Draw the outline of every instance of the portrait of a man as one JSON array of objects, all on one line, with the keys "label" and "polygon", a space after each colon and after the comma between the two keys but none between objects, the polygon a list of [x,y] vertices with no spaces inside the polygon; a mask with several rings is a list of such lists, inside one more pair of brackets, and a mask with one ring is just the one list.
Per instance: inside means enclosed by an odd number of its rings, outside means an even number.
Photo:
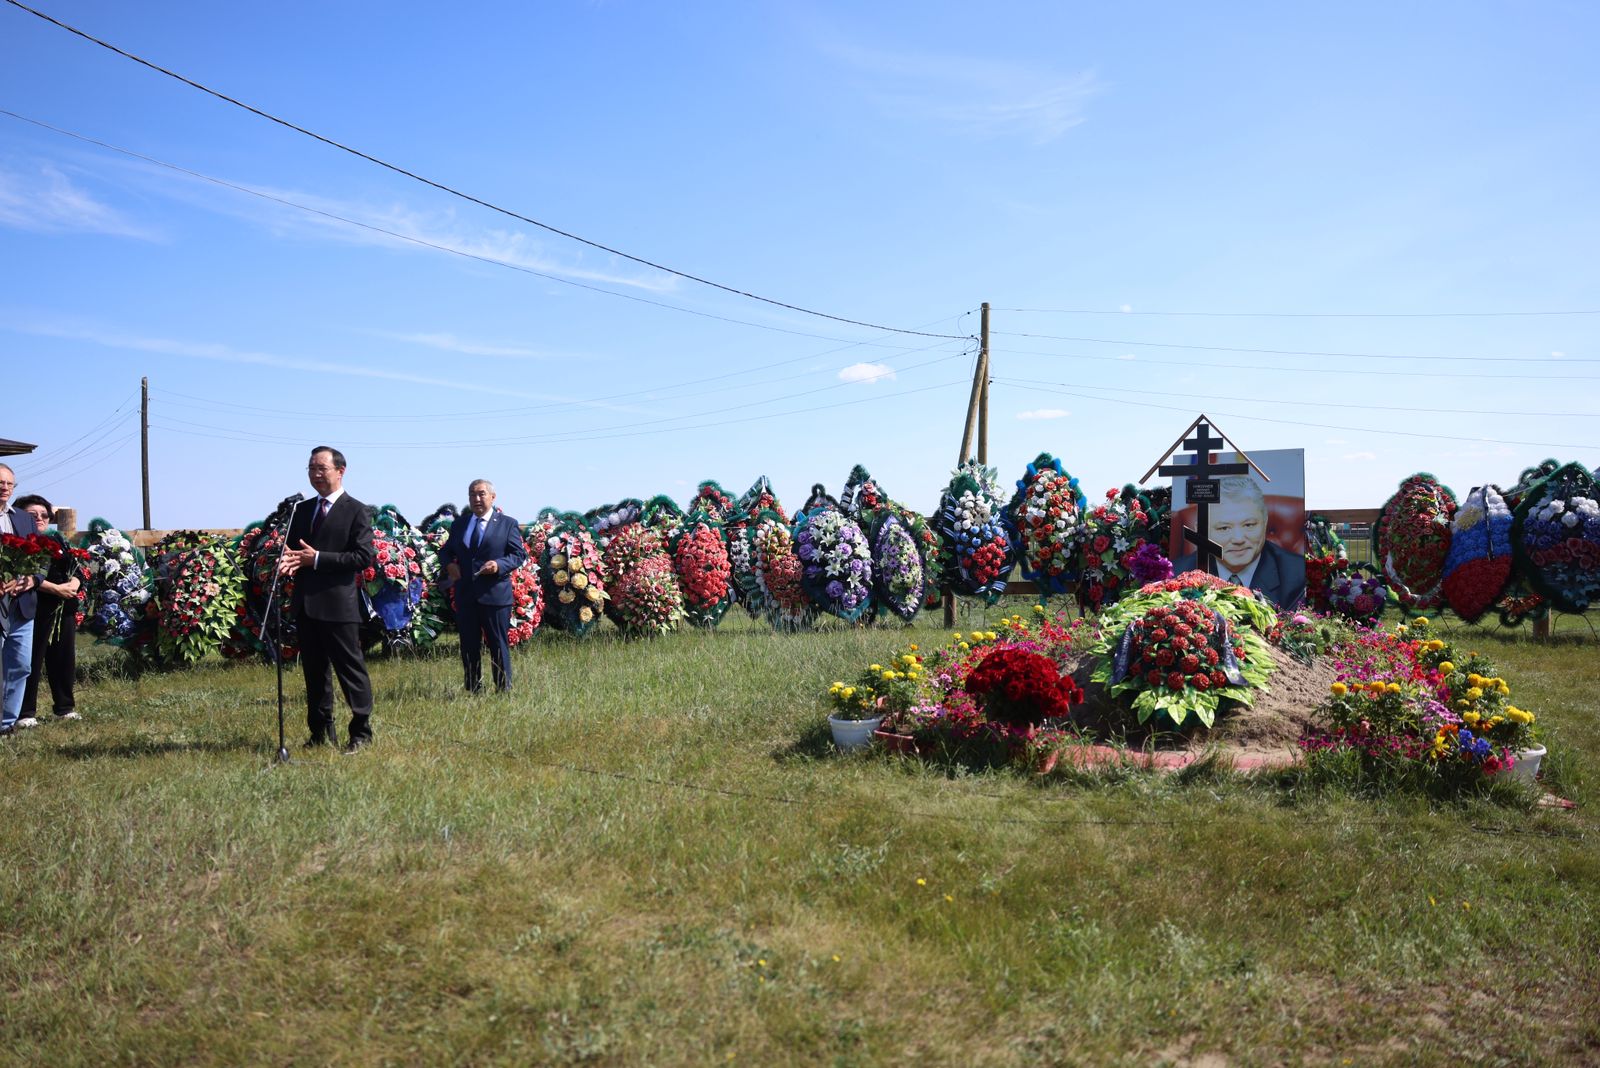
[{"label": "portrait of a man", "polygon": [[[1213,570],[1219,577],[1257,591],[1282,609],[1298,608],[1304,600],[1306,581],[1304,554],[1304,454],[1301,449],[1253,452],[1250,459],[1270,475],[1272,492],[1269,496],[1257,479],[1246,474],[1218,478],[1218,499],[1208,506],[1209,538],[1218,545]],[[1185,500],[1185,479],[1177,478],[1174,487],[1174,512],[1171,551],[1175,574],[1198,567],[1198,552],[1182,536],[1183,526],[1195,526],[1198,509]],[[1221,454],[1225,460],[1236,454]]]}]

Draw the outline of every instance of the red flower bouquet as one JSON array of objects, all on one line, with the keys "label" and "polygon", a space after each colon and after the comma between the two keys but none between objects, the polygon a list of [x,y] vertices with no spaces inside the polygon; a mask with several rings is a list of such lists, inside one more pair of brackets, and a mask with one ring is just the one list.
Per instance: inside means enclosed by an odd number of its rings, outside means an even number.
[{"label": "red flower bouquet", "polygon": [[42,532],[29,535],[6,534],[0,535],[0,581],[9,582],[24,577],[43,574],[48,571],[52,561],[63,553],[62,544]]},{"label": "red flower bouquet", "polygon": [[982,703],[986,718],[992,722],[1015,727],[1036,726],[1048,719],[1064,719],[1070,715],[1072,705],[1083,702],[1084,692],[1071,676],[1062,676],[1050,657],[1016,647],[1000,647],[991,652],[973,668],[966,678],[965,689]]},{"label": "red flower bouquet", "polygon": [[1386,581],[1406,608],[1427,609],[1440,605],[1442,598],[1442,582],[1451,542],[1451,521],[1458,505],[1454,494],[1430,474],[1420,473],[1406,479],[1382,508],[1374,533],[1376,555]]},{"label": "red flower bouquet", "polygon": [[672,546],[673,563],[682,593],[686,616],[692,625],[708,629],[716,626],[733,600],[732,567],[720,524],[706,513],[696,512],[686,518]]}]

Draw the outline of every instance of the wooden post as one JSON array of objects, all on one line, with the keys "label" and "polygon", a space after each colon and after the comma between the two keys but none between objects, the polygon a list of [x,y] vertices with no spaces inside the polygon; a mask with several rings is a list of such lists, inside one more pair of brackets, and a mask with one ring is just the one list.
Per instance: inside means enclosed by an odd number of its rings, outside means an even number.
[{"label": "wooden post", "polygon": [[55,509],[54,518],[58,530],[64,539],[70,542],[76,535],[77,531],[76,524],[76,509],[68,506],[60,506]]},{"label": "wooden post", "polygon": [[148,530],[152,527],[150,497],[148,430],[149,402],[148,377],[141,377],[141,473],[143,512],[143,528]]},{"label": "wooden post", "polygon": [[1532,621],[1532,636],[1535,641],[1543,642],[1549,640],[1551,636],[1551,617],[1548,613]]},{"label": "wooden post", "polygon": [[978,405],[978,433],[977,458],[981,464],[987,464],[988,403],[989,395],[989,329],[990,307],[988,301],[981,304],[981,327],[979,363],[982,382]]},{"label": "wooden post", "polygon": [[983,384],[987,371],[981,348],[975,367],[972,386],[957,466],[965,463],[971,452],[976,420],[983,388]]}]

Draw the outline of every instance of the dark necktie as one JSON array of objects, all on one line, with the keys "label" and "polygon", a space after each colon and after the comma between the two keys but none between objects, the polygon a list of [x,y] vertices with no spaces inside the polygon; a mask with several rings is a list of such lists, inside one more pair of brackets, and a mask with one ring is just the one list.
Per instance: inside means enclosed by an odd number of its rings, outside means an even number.
[{"label": "dark necktie", "polygon": [[1241,583],[1240,577],[1236,574],[1230,573],[1229,578],[1229,582],[1235,585],[1240,585]]},{"label": "dark necktie", "polygon": [[469,548],[474,549],[478,546],[481,540],[484,524],[484,520],[480,517],[475,517],[473,523],[469,536]]},{"label": "dark necktie", "polygon": [[313,536],[318,532],[328,509],[330,503],[326,498],[319,499],[319,504],[314,513],[310,526],[310,534]]}]

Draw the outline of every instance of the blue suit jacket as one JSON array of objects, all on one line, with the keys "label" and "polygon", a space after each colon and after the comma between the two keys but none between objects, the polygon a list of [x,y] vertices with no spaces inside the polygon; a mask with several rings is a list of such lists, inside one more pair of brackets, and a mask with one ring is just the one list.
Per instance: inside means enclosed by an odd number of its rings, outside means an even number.
[{"label": "blue suit jacket", "polygon": [[[1266,541],[1256,571],[1251,581],[1251,588],[1263,594],[1281,610],[1289,610],[1301,607],[1306,591],[1306,574],[1304,557],[1283,549],[1270,541]],[[1174,574],[1194,569],[1197,565],[1198,553],[1187,553],[1174,561]]]},{"label": "blue suit jacket", "polygon": [[[37,533],[37,526],[31,513],[12,507],[7,509],[12,525],[15,535],[24,536]],[[35,619],[37,604],[37,591],[29,591],[16,597],[15,602],[20,618],[25,621]],[[0,618],[0,630],[5,626],[5,620]],[[41,580],[46,577],[43,572],[38,575]]]},{"label": "blue suit jacket", "polygon": [[[460,568],[462,577],[457,587],[457,607],[468,601],[497,608],[514,604],[511,573],[526,561],[527,553],[518,523],[515,519],[497,510],[492,512],[477,545],[469,549],[465,539],[476,517],[469,511],[453,521],[446,543],[437,551],[441,568],[454,561]],[[498,571],[495,575],[479,576],[476,572],[490,559],[496,560]]]}]

